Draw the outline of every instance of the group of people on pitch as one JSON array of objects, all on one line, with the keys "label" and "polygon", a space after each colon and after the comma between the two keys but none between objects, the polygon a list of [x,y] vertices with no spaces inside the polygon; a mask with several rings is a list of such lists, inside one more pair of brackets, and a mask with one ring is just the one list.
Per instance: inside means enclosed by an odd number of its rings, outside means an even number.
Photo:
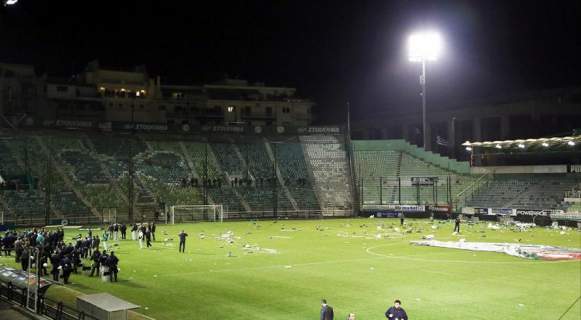
[{"label": "group of people on pitch", "polygon": [[[78,273],[78,269],[91,268],[87,266],[84,266],[82,260],[91,257],[95,251],[98,251],[100,240],[98,236],[93,236],[90,229],[88,235],[84,237],[80,235],[72,239],[76,242],[65,243],[64,238],[64,232],[62,228],[50,231],[34,228],[33,229],[17,232],[6,232],[3,237],[0,235],[0,247],[6,256],[11,256],[11,252],[15,251],[15,262],[20,263],[22,270],[38,272],[42,276],[52,275],[52,280],[58,282],[61,278],[64,284],[68,284],[71,273]],[[116,279],[116,274],[118,259],[112,251],[104,262],[116,273],[114,275]],[[49,261],[52,267],[50,273],[48,271]]]},{"label": "group of people on pitch", "polygon": [[[396,299],[393,306],[389,307],[385,313],[385,317],[389,320],[408,320],[408,317],[405,311],[401,306],[401,301]],[[334,320],[334,311],[332,307],[326,303],[328,302],[324,298],[321,302],[320,320]],[[347,316],[346,320],[356,320],[356,316],[354,312],[350,312]]]}]

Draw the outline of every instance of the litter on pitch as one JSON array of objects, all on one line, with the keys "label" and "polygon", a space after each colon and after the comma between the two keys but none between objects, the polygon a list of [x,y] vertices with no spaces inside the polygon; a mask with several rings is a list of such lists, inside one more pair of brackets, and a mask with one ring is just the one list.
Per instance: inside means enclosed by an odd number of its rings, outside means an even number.
[{"label": "litter on pitch", "polygon": [[414,245],[438,247],[476,251],[483,251],[503,253],[513,256],[530,259],[551,260],[581,260],[581,249],[577,248],[567,248],[550,246],[514,243],[497,243],[475,242],[453,241],[423,240],[421,241],[410,241]]}]

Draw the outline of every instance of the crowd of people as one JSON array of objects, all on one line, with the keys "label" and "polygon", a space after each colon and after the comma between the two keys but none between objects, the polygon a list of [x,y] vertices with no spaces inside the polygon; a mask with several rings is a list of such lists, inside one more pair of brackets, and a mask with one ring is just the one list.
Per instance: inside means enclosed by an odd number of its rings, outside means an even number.
[{"label": "crowd of people", "polygon": [[[128,239],[127,232],[131,231],[131,240],[138,241],[140,248],[149,248],[155,240],[156,224],[154,222],[128,225],[115,223],[106,226],[101,235],[95,234],[95,229],[87,229],[86,235],[79,234],[73,237],[68,242],[64,237],[64,228],[57,228],[53,230],[48,230],[44,228],[35,228],[22,231],[8,231],[0,236],[0,255],[10,256],[14,253],[15,262],[21,265],[22,270],[38,272],[42,276],[51,276],[54,281],[68,284],[71,274],[78,274],[79,270],[84,271],[90,276],[108,276],[110,281],[117,281],[119,259],[111,249],[115,244],[110,243]],[[180,251],[185,250],[185,231],[180,236]]]},{"label": "crowd of people", "polygon": [[[5,232],[4,237],[0,236],[0,250],[7,256],[11,256],[14,250],[15,262],[20,264],[22,270],[29,271],[33,269],[42,276],[52,275],[52,279],[57,282],[62,279],[63,283],[68,284],[71,273],[79,274],[79,269],[90,268],[83,263],[84,260],[98,256],[99,265],[107,268],[97,268],[97,272],[102,275],[106,269],[111,279],[116,278],[119,260],[112,250],[108,255],[105,249],[102,253],[98,250],[102,240],[89,229],[86,237],[80,234],[73,238],[67,244],[64,238],[64,230],[60,228],[49,231],[44,228],[38,229],[34,228],[18,232]],[[48,271],[50,261],[50,274]]]},{"label": "crowd of people", "polygon": [[[229,179],[230,187],[270,187],[279,181],[274,177],[255,177],[254,179],[233,177]],[[223,184],[222,179],[202,179],[186,177],[182,177],[180,184],[182,188],[197,187],[201,187],[205,186],[209,188],[221,188]],[[308,178],[299,178],[295,179],[285,178],[283,182],[285,186],[294,187],[306,187],[309,183]]]}]

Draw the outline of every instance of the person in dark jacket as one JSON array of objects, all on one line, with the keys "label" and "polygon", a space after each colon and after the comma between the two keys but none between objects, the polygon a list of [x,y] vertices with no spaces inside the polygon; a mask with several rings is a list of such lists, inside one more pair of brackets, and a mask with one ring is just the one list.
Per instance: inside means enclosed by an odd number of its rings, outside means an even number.
[{"label": "person in dark jacket", "polygon": [[91,270],[90,277],[92,277],[95,271],[97,271],[97,275],[99,275],[100,264],[100,260],[101,254],[98,248],[92,253],[91,260],[93,261]]},{"label": "person in dark jacket", "polygon": [[123,240],[127,239],[126,238],[127,227],[125,223],[123,223],[120,228],[121,234],[121,239]]},{"label": "person in dark jacket", "polygon": [[61,261],[61,268],[62,268],[64,284],[68,284],[69,282],[69,278],[72,271],[72,264],[71,260],[68,256],[64,256]]},{"label": "person in dark jacket", "polygon": [[24,247],[21,253],[20,263],[21,261],[22,270],[26,271],[28,270],[29,262],[29,256],[30,254],[28,248]]},{"label": "person in dark jacket", "polygon": [[455,223],[454,232],[460,233],[460,227],[461,221],[460,216],[457,216],[455,220]]},{"label": "person in dark jacket", "polygon": [[388,308],[386,312],[385,313],[386,318],[390,320],[408,320],[408,317],[405,311],[401,306],[401,301],[399,300],[395,300],[394,302],[394,306]]},{"label": "person in dark jacket", "polygon": [[152,232],[151,231],[149,227],[148,227],[145,232],[146,244],[146,245],[148,248],[152,246],[151,241]]},{"label": "person in dark jacket", "polygon": [[333,308],[329,305],[327,303],[326,299],[322,299],[321,304],[320,320],[333,320],[334,318],[334,313]]},{"label": "person in dark jacket", "polygon": [[183,229],[179,235],[178,234],[179,240],[179,252],[185,252],[185,249],[186,239],[188,235]]},{"label": "person in dark jacket", "polygon": [[53,280],[57,282],[59,281],[59,276],[60,270],[59,272],[60,259],[59,255],[56,252],[51,255],[50,260],[52,267],[51,273],[53,276]]},{"label": "person in dark jacket", "polygon": [[113,282],[113,278],[117,283],[118,264],[119,260],[115,255],[113,250],[107,260],[107,264],[109,267],[109,271],[110,281]]},{"label": "person in dark jacket", "polygon": [[155,240],[156,242],[155,234],[156,230],[156,226],[155,222],[152,222],[151,225],[151,234],[154,242]]}]

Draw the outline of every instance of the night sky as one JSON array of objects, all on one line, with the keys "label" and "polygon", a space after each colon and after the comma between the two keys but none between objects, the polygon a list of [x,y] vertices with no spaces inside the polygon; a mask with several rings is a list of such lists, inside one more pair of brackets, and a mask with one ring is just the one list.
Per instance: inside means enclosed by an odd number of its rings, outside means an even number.
[{"label": "night sky", "polygon": [[462,102],[541,89],[581,85],[581,1],[314,1],[168,1],[19,0],[18,6],[3,10],[0,16],[0,61],[33,64],[50,74],[64,75],[81,71],[88,61],[97,58],[106,66],[123,67],[145,64],[150,72],[174,83],[200,83],[214,81],[226,75],[277,85],[297,86],[301,95],[313,98],[318,104],[319,120],[324,123],[342,122],[345,102],[350,100],[355,117],[368,118],[378,111],[397,112],[419,112],[418,79],[419,65],[407,62],[404,42],[411,31],[424,28],[437,29],[445,37],[446,47],[441,60],[428,66],[428,104],[433,108],[448,108]]}]

